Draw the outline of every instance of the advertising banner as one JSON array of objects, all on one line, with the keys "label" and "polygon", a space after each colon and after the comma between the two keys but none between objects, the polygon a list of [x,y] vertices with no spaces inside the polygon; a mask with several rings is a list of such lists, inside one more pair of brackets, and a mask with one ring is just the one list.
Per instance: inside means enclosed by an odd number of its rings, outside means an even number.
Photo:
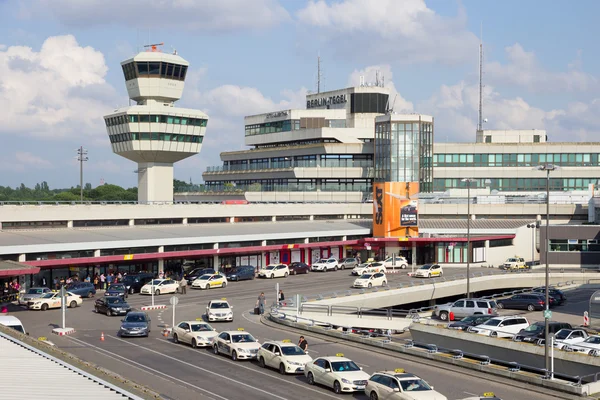
[{"label": "advertising banner", "polygon": [[373,184],[373,232],[375,237],[396,237],[401,238],[414,237],[418,237],[418,195],[419,187],[418,182],[382,182]]}]

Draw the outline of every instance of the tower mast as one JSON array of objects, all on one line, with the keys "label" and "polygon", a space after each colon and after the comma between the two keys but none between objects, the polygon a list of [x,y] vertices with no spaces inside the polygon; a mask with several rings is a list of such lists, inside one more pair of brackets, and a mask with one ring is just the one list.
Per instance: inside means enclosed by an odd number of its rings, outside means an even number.
[{"label": "tower mast", "polygon": [[318,56],[317,63],[317,69],[318,67],[317,76],[317,93],[320,93],[321,81],[321,77],[320,56]]},{"label": "tower mast", "polygon": [[482,34],[482,27],[481,30],[479,50],[479,96],[478,119],[478,124],[477,128],[478,132],[482,131],[483,118],[482,111],[483,81],[482,83],[483,67],[483,57]]}]

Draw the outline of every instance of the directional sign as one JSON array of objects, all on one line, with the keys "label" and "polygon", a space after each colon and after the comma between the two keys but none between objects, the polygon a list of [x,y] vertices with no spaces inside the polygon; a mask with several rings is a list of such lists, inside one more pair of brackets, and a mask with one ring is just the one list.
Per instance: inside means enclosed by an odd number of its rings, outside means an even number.
[{"label": "directional sign", "polygon": [[170,304],[173,305],[177,305],[179,301],[179,298],[175,296],[172,296],[170,299]]},{"label": "directional sign", "polygon": [[552,317],[552,311],[550,310],[544,310],[544,318],[547,319],[551,319]]}]

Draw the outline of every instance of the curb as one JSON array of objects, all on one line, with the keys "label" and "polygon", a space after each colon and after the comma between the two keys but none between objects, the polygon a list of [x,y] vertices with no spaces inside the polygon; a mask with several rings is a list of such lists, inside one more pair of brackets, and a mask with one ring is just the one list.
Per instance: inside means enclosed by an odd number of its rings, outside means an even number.
[{"label": "curb", "polygon": [[168,307],[165,305],[155,305],[153,306],[142,306],[140,309],[143,311],[149,311],[161,309],[165,309]]},{"label": "curb", "polygon": [[56,328],[52,330],[52,333],[57,335],[60,336],[64,336],[69,335],[75,333],[75,329],[73,328]]}]

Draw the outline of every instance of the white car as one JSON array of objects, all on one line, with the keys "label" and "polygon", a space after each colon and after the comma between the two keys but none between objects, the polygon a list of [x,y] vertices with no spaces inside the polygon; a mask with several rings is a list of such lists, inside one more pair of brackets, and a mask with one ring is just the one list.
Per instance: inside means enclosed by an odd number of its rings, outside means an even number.
[{"label": "white car", "polygon": [[179,282],[174,280],[168,279],[155,279],[141,287],[140,294],[151,294],[154,292],[155,295],[158,295],[172,293],[176,293],[179,288]]},{"label": "white car", "polygon": [[52,290],[46,287],[33,287],[29,289],[28,289],[26,293],[20,295],[18,299],[19,305],[27,305],[28,302],[33,300],[39,298],[45,294],[52,292]]},{"label": "white car", "polygon": [[273,341],[265,342],[258,351],[258,362],[261,367],[269,367],[278,369],[281,375],[288,373],[300,373],[304,372],[305,364],[311,362],[312,358],[305,353],[302,349],[288,340],[282,341]]},{"label": "white car", "polygon": [[282,277],[287,278],[289,275],[289,269],[287,265],[283,264],[273,264],[268,266],[258,271],[258,277],[269,278]]},{"label": "white car", "polygon": [[211,300],[208,304],[206,308],[206,318],[210,321],[233,321],[233,312],[232,307],[224,298],[220,300]]},{"label": "white car", "polygon": [[554,341],[554,347],[559,349],[563,349],[567,346],[569,346],[583,342],[589,336],[585,330],[579,329],[561,329],[555,334]]},{"label": "white car", "polygon": [[225,288],[228,282],[226,277],[220,273],[215,273],[211,274],[205,274],[195,279],[192,283],[191,287],[195,289]]},{"label": "white car", "polygon": [[212,343],[214,354],[225,354],[231,357],[233,361],[245,359],[256,359],[260,344],[253,336],[239,328],[237,331],[224,331],[214,338]]},{"label": "white car", "polygon": [[327,259],[321,259],[311,265],[311,271],[317,271],[326,272],[330,270],[335,271],[339,268],[338,260],[334,258],[331,258]]},{"label": "white car", "polygon": [[387,279],[385,274],[381,272],[376,273],[368,273],[364,274],[355,280],[353,284],[353,288],[371,288],[375,286],[387,286]]},{"label": "white car", "polygon": [[386,268],[395,269],[399,268],[400,269],[406,269],[408,265],[408,261],[404,257],[398,256],[393,256],[387,258],[381,262]]},{"label": "white car", "polygon": [[512,337],[530,325],[526,318],[521,316],[498,316],[490,319],[483,324],[469,328],[468,331],[471,332],[492,337]]},{"label": "white car", "polygon": [[218,333],[210,324],[200,321],[182,321],[173,328],[172,332],[173,342],[178,344],[179,342],[189,344],[194,348],[211,346],[214,338],[216,337]]},{"label": "white car", "polygon": [[422,266],[416,270],[414,276],[417,277],[429,278],[434,277],[440,277],[443,275],[443,271],[441,266],[437,264],[427,264]]},{"label": "white car", "polygon": [[364,263],[360,264],[353,269],[352,271],[352,275],[360,276],[366,273],[384,272],[385,274],[386,270],[385,266],[381,263],[375,262],[377,263]]},{"label": "white car", "polygon": [[577,352],[597,356],[595,355],[600,355],[600,335],[593,335],[578,343],[564,346],[563,350]]},{"label": "white car", "polygon": [[340,269],[344,270],[345,269],[351,269],[359,265],[357,260],[358,259],[350,257],[352,258],[348,258],[340,259],[338,264]]},{"label": "white car", "polygon": [[395,400],[447,400],[447,397],[438,392],[424,380],[417,376],[411,373],[407,373],[402,369],[397,369],[394,371],[385,371],[374,373],[369,379],[365,389],[365,392],[370,399]]},{"label": "white car", "polygon": [[[59,291],[47,293],[38,298],[28,301],[27,304],[28,309],[33,310],[40,310],[45,311],[51,308],[62,308],[62,299]],[[81,296],[74,294],[70,292],[65,292],[66,300],[65,304],[70,308],[74,308],[81,305],[83,302]]]},{"label": "white car", "polygon": [[312,385],[316,383],[324,385],[333,389],[336,394],[363,391],[370,376],[359,367],[351,360],[343,357],[343,354],[337,354],[336,356],[320,357],[306,364],[304,374],[306,376],[308,384]]}]

